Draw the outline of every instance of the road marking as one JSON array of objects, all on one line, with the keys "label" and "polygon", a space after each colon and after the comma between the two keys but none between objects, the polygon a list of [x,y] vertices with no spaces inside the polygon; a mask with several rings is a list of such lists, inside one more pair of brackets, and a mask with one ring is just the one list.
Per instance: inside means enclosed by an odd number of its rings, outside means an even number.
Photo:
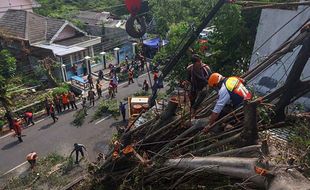
[{"label": "road marking", "polygon": [[45,120],[47,118],[42,118],[44,119],[41,119],[35,122],[36,123],[34,124],[39,123]]},{"label": "road marking", "polygon": [[[10,136],[14,134],[14,132],[11,132],[1,137],[0,136],[0,140]],[[37,121],[35,121],[35,124],[39,123],[45,120],[47,118],[42,118],[44,119],[41,119]],[[32,126],[31,125],[31,127],[32,127]],[[27,128],[28,128],[28,127],[27,126]],[[26,129],[26,128],[25,127],[25,129]]]},{"label": "road marking", "polygon": [[111,114],[106,117],[96,122],[95,125],[96,125],[105,120],[112,116]]},{"label": "road marking", "polygon": [[14,134],[14,132],[11,132],[6,135],[1,137],[0,136],[0,140],[9,136],[10,136]]},{"label": "road marking", "polygon": [[22,163],[8,171],[1,175],[0,177],[2,177],[6,175],[16,169],[22,166],[28,162],[26,161]]}]

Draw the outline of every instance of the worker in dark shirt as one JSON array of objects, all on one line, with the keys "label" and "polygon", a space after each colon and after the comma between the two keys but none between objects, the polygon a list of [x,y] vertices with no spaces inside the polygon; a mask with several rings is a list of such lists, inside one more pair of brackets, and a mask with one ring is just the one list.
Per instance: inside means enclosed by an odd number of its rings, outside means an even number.
[{"label": "worker in dark shirt", "polygon": [[211,70],[207,64],[202,63],[201,59],[198,55],[194,54],[191,59],[192,64],[187,67],[187,82],[191,85],[190,92],[190,100],[192,109],[192,113],[194,114],[199,105],[207,95],[207,86],[209,77],[212,73]]},{"label": "worker in dark shirt", "polygon": [[125,107],[127,103],[124,103],[120,102],[119,109],[123,119],[123,122],[127,121],[126,120],[126,107]]},{"label": "worker in dark shirt", "polygon": [[82,144],[74,143],[74,148],[70,154],[70,158],[75,150],[76,154],[76,159],[75,164],[78,164],[79,162],[78,155],[79,157],[79,151],[84,159],[84,155],[83,148],[86,152],[87,151],[84,145]]}]

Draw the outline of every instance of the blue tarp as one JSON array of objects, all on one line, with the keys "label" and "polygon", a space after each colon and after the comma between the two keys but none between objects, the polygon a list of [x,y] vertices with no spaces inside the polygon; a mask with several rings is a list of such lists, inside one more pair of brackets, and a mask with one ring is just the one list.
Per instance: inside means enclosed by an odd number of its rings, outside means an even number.
[{"label": "blue tarp", "polygon": [[162,43],[161,44],[162,46],[166,45],[168,42],[168,40],[162,40],[161,42],[160,38],[154,38],[152,39],[144,40],[143,43],[145,45],[152,48],[158,48],[158,44]]}]

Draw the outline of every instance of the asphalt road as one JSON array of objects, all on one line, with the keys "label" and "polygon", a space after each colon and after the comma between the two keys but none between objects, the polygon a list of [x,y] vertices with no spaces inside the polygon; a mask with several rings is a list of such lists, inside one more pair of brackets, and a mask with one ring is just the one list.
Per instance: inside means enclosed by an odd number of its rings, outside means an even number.
[{"label": "asphalt road", "polygon": [[[75,111],[71,110],[59,115],[58,114],[59,120],[53,124],[52,118],[47,117],[37,123],[32,127],[30,127],[22,131],[24,143],[17,143],[17,138],[13,138],[11,135],[6,137],[0,137],[0,178],[6,173],[11,170],[16,173],[24,167],[29,167],[25,157],[30,151],[37,151],[39,158],[47,155],[50,153],[55,152],[65,156],[69,155],[73,148],[75,142],[84,144],[87,148],[90,161],[95,161],[96,155],[100,152],[107,152],[109,144],[112,134],[116,132],[115,124],[122,123],[121,118],[119,120],[109,117],[104,117],[89,124],[89,122],[97,107],[98,101],[96,101],[95,106],[88,110],[88,115],[84,123],[81,127],[76,127],[70,124],[73,120],[73,115]],[[135,83],[128,86],[128,83],[119,84],[118,92],[116,98],[120,100],[133,94],[142,88],[143,81],[147,79],[147,75],[145,74],[136,79],[135,78]],[[77,108],[81,108],[80,103]]]}]

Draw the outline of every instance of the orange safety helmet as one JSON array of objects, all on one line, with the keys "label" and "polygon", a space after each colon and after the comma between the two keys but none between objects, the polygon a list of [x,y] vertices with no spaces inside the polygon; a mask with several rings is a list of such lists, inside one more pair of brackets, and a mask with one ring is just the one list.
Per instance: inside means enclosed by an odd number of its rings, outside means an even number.
[{"label": "orange safety helmet", "polygon": [[212,73],[208,80],[208,84],[210,87],[214,87],[217,86],[223,77],[221,74],[217,73]]}]

